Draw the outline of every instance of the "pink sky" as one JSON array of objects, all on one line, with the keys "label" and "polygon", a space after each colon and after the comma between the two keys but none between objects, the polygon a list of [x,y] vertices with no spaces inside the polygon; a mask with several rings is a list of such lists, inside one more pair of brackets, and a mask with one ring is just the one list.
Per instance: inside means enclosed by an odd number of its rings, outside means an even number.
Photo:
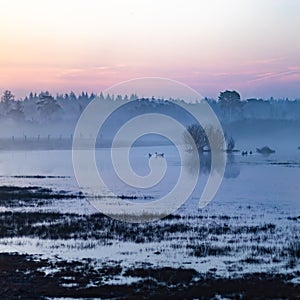
[{"label": "pink sky", "polygon": [[172,78],[189,85],[205,96],[216,98],[220,90],[237,89],[244,98],[251,97],[279,97],[300,98],[300,2],[296,0],[245,0],[159,1],[120,0],[102,1],[91,0],[59,1],[11,0],[1,2],[0,19],[0,92],[10,88],[18,97],[23,97],[30,91],[48,90],[53,93],[89,91],[97,92],[121,81],[148,76]]}]

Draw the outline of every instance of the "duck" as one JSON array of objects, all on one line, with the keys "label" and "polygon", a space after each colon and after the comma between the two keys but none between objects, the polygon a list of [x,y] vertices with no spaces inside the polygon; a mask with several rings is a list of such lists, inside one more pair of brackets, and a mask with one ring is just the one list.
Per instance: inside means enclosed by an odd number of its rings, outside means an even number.
[{"label": "duck", "polygon": [[158,157],[164,157],[164,153],[159,153],[155,152],[157,158]]},{"label": "duck", "polygon": [[157,158],[158,157],[164,157],[164,153],[160,153],[156,152],[154,154],[150,153],[148,153],[148,154],[149,159],[153,156]]}]

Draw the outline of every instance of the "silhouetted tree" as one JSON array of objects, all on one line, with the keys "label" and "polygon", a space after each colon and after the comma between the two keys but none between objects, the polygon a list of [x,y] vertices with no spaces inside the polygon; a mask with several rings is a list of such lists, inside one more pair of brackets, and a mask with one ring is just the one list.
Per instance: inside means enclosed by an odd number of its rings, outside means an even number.
[{"label": "silhouetted tree", "polygon": [[6,90],[1,97],[1,101],[5,104],[4,105],[5,114],[7,114],[10,108],[11,102],[14,101],[15,97],[12,93],[11,91],[7,90]]},{"label": "silhouetted tree", "polygon": [[[184,133],[184,143],[188,146],[189,150],[197,150],[202,153],[205,149],[208,150],[214,149],[217,150],[225,150],[226,145],[225,144],[225,138],[222,132],[218,129],[212,126],[208,126],[204,129],[198,124],[193,124],[188,126],[186,131]],[[191,137],[195,143],[192,142]],[[196,149],[193,148],[196,146]]]},{"label": "silhouetted tree", "polygon": [[[193,124],[189,126],[188,126],[186,131],[184,134],[184,141],[187,146],[188,144],[189,150],[197,150],[193,148],[195,144],[198,151],[202,152],[206,149],[209,150],[211,149],[224,150],[224,136],[221,131],[216,128],[212,127],[214,126],[209,126],[204,129],[198,124]],[[191,137],[193,139],[194,143],[191,141]]]},{"label": "silhouetted tree", "polygon": [[122,101],[122,96],[121,95],[117,95],[116,100],[117,101],[119,102]]},{"label": "silhouetted tree", "polygon": [[106,97],[107,102],[108,101],[112,101],[112,99],[109,93],[108,93]]},{"label": "silhouetted tree", "polygon": [[39,99],[36,104],[37,104],[37,108],[39,112],[40,111],[41,116],[47,119],[51,119],[54,115],[60,111],[61,111],[61,107],[57,102],[50,94],[46,92],[47,93],[42,93],[39,95]]},{"label": "silhouetted tree", "polygon": [[73,101],[77,100],[77,98],[74,92],[72,91],[71,91],[69,96],[69,100]]},{"label": "silhouetted tree", "polygon": [[11,101],[15,99],[15,97],[12,93],[11,91],[7,90],[6,90],[1,97],[1,101],[5,103]]},{"label": "silhouetted tree", "polygon": [[189,148],[189,150],[195,151],[193,150],[203,151],[205,147],[208,143],[208,140],[204,130],[199,124],[193,124],[189,126],[188,126],[184,134],[183,138],[185,143]]},{"label": "silhouetted tree", "polygon": [[227,151],[233,151],[235,147],[235,139],[234,141],[233,137],[230,137],[228,141],[227,142]]},{"label": "silhouetted tree", "polygon": [[22,101],[16,101],[15,106],[15,107],[10,110],[7,114],[8,117],[17,121],[21,121],[25,119],[24,111],[23,110],[23,106],[21,102]]},{"label": "silhouetted tree", "polygon": [[89,100],[91,100],[95,99],[96,95],[92,92],[89,98]]},{"label": "silhouetted tree", "polygon": [[138,98],[137,94],[131,94],[130,99],[130,101],[137,100]]},{"label": "silhouetted tree", "polygon": [[105,99],[102,91],[101,92],[99,96],[99,99],[102,101]]},{"label": "silhouetted tree", "polygon": [[226,113],[228,112],[229,114],[229,120],[233,119],[232,118],[233,113],[241,108],[241,99],[240,94],[236,91],[230,91],[226,90],[226,91],[220,93],[218,100],[220,104],[222,110]]}]

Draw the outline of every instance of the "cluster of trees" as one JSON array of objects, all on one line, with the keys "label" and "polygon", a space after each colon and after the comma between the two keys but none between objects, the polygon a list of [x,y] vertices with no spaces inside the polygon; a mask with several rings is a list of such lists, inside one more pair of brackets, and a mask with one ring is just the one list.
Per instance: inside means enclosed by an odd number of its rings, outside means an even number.
[{"label": "cluster of trees", "polygon": [[[84,92],[78,95],[73,92],[52,96],[49,92],[31,93],[23,99],[16,99],[11,91],[6,91],[1,95],[0,110],[0,119],[9,119],[21,121],[40,122],[59,120],[67,121],[68,120],[77,120],[84,109],[96,96],[93,92],[89,94]],[[300,100],[290,101],[288,99],[276,100],[272,98],[267,100],[257,99],[252,99],[242,100],[238,92],[234,91],[222,91],[217,100],[210,99],[206,99],[222,122],[233,122],[238,120],[255,119],[273,119],[296,120],[300,120]],[[141,98],[136,104],[135,109],[142,111],[148,107],[157,108],[170,110],[172,105],[178,101],[183,101],[178,99],[168,99],[169,101],[162,99],[148,99]],[[117,101],[126,101],[139,99],[136,94],[122,96],[120,95],[113,95],[100,93],[99,100],[105,103],[111,103]],[[187,104],[201,107],[201,103]]]},{"label": "cluster of trees", "polygon": [[300,120],[300,99],[293,100],[285,99],[275,99],[272,97],[266,100],[253,98],[242,100],[238,92],[234,91],[227,91],[221,92],[216,102],[214,99],[207,99],[213,109],[222,121],[231,122],[241,120],[253,120],[257,119],[272,120]]},{"label": "cluster of trees", "polygon": [[228,152],[234,151],[235,145],[235,141],[233,137],[229,136],[225,133],[224,134],[219,130],[213,127],[214,126],[209,126],[205,128],[202,127],[198,124],[189,125],[184,133],[183,137],[185,145],[187,146],[189,151],[194,151],[196,150],[200,152],[209,151],[212,149],[223,151],[224,150]]},{"label": "cluster of trees", "polygon": [[[48,91],[37,94],[32,92],[23,99],[16,100],[12,92],[6,89],[1,96],[0,109],[0,119],[10,119],[16,121],[24,121],[40,123],[41,122],[60,120],[66,121],[71,120],[77,120],[84,109],[90,102],[96,98],[96,94],[92,93],[82,92],[81,94],[77,95],[73,92],[62,94],[57,94],[56,96],[52,96]],[[129,96],[112,95],[108,94],[104,96],[101,92],[98,99],[103,102],[124,101],[134,100],[137,99],[137,95],[133,94]]]}]

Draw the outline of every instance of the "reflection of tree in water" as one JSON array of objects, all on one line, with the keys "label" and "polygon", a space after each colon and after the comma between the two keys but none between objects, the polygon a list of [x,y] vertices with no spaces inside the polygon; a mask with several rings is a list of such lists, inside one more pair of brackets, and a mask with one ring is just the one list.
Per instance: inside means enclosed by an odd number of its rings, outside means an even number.
[{"label": "reflection of tree in water", "polygon": [[228,153],[227,156],[227,162],[224,177],[227,178],[235,178],[239,176],[240,174],[240,166],[239,164],[235,162],[235,157],[232,153]]},{"label": "reflection of tree in water", "polygon": [[[197,160],[197,155],[200,162],[200,174],[209,174],[211,170],[211,152],[199,152],[196,150],[187,153],[184,165],[187,169],[191,175],[195,176],[198,169],[197,166],[198,161]],[[240,173],[240,169],[239,165],[235,161],[235,156],[231,153],[227,153],[227,161],[224,176],[226,178],[234,178],[238,177]],[[214,167],[213,172],[221,172],[224,158],[224,153],[220,152],[218,156],[216,153],[215,160],[216,162]]]}]

